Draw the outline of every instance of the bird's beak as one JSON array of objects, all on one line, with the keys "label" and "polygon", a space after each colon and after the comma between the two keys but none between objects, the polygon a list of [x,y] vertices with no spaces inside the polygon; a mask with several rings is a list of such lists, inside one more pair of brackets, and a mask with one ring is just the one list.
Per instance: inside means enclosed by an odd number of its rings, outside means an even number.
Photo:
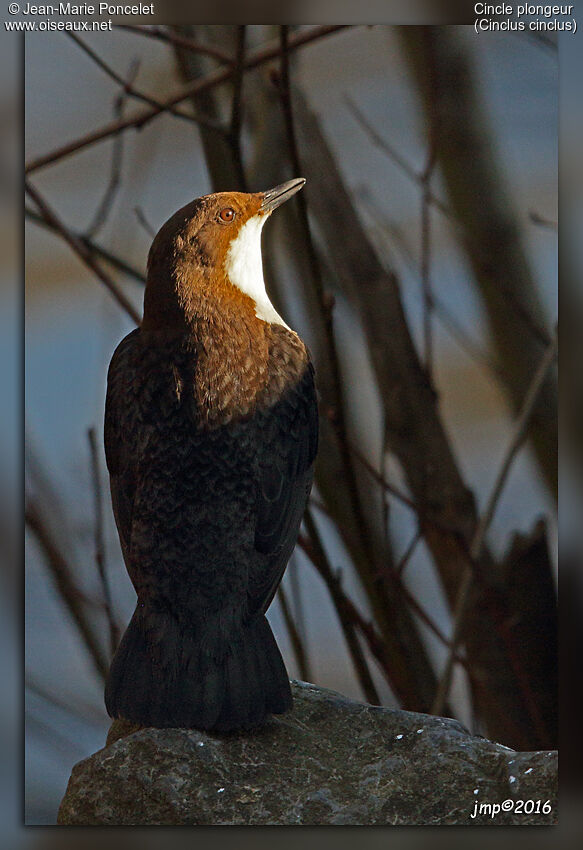
[{"label": "bird's beak", "polygon": [[262,203],[260,207],[260,212],[266,213],[270,213],[290,198],[302,188],[306,182],[305,178],[296,178],[278,185],[271,189],[264,192]]}]

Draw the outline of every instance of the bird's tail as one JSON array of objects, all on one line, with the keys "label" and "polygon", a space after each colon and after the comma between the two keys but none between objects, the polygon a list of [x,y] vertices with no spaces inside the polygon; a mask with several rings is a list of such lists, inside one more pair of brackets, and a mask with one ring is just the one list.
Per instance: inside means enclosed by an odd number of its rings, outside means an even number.
[{"label": "bird's tail", "polygon": [[237,631],[237,636],[218,654],[209,633],[203,640],[187,630],[168,612],[150,612],[138,606],[120,643],[112,663],[105,691],[106,708],[111,717],[122,717],[145,726],[193,728],[222,731],[253,728],[262,724],[269,714],[280,714],[292,707],[290,684],[284,664],[270,627],[264,615],[260,615]]}]

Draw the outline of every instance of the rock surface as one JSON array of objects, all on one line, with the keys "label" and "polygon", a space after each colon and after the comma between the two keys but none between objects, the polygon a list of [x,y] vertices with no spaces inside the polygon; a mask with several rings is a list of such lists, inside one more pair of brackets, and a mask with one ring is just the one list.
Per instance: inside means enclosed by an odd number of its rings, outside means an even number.
[{"label": "rock surface", "polygon": [[[58,823],[64,825],[302,825],[549,824],[557,822],[557,753],[548,751],[519,753],[468,732],[456,721],[431,716],[364,705],[315,686],[293,682],[294,711],[270,721],[265,727],[251,734],[212,735],[194,730],[141,728],[117,720],[112,724],[106,747],[75,766],[59,812]],[[495,814],[478,811],[480,804],[500,805]],[[527,800],[540,801],[531,813]]]}]

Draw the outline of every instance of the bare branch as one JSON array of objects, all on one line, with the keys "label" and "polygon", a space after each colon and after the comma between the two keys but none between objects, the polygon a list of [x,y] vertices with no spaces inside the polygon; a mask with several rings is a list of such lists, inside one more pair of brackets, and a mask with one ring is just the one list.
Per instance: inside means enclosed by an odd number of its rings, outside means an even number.
[{"label": "bare branch", "polygon": [[104,608],[109,627],[110,641],[110,655],[112,659],[118,645],[120,637],[120,629],[115,620],[105,561],[104,523],[103,518],[103,502],[96,436],[95,430],[92,426],[88,431],[88,438],[90,450],[91,471],[93,480],[95,519],[94,541],[95,551],[95,559],[102,589]]},{"label": "bare branch", "polygon": [[[101,202],[95,213],[93,220],[86,230],[86,237],[93,237],[104,224],[113,205],[118,190],[121,184],[121,169],[122,165],[124,136],[120,134],[114,138],[113,142],[110,178]],[[122,119],[128,91],[124,89],[116,98],[114,104],[114,117]],[[139,62],[133,60],[128,76],[128,82],[134,80],[139,68]]]},{"label": "bare branch", "polygon": [[[314,545],[313,531],[317,536],[317,530],[308,511],[305,518],[311,538],[308,542],[301,534],[298,540],[298,544],[308,556],[327,585],[358,673],[362,672],[359,665],[367,663],[357,640],[355,649],[353,643],[356,638],[355,629],[359,631],[373,656],[377,661],[389,685],[394,685],[395,677],[386,643],[373,624],[365,619],[343,590],[340,575],[332,570],[320,542]],[[419,616],[445,644],[449,645],[448,641],[406,588],[402,586],[403,595]],[[464,658],[459,658],[460,663],[465,663]]]},{"label": "bare branch", "polygon": [[[528,426],[536,406],[544,382],[557,354],[558,336],[555,331],[554,339],[544,354],[529,386],[518,418],[515,424],[511,438],[483,513],[477,526],[470,547],[470,554],[473,561],[477,561],[480,557],[483,549],[486,534],[493,517],[510,470],[517,454],[526,438]],[[460,584],[454,610],[454,622],[450,652],[438,688],[431,713],[441,714],[449,690],[453,668],[455,651],[461,639],[469,604],[470,594],[474,580],[474,573],[471,567],[467,566]]]},{"label": "bare branch", "polygon": [[[374,467],[354,445],[350,443],[350,451],[358,460],[375,480],[392,495],[413,511],[420,514],[420,508],[412,499],[401,491],[393,484],[387,481],[383,474],[374,468]],[[451,530],[444,526],[437,525],[445,530]],[[434,520],[429,521],[434,522]]]},{"label": "bare branch", "polygon": [[118,303],[138,326],[141,322],[140,317],[131,303],[113,280],[107,275],[96,261],[93,254],[84,241],[64,225],[44,200],[36,188],[25,178],[25,190],[34,202],[45,220],[70,246],[73,250],[104,284]]},{"label": "bare branch", "polygon": [[200,43],[186,37],[176,34],[170,30],[157,26],[123,25],[117,24],[116,29],[124,30],[165,42],[176,47],[188,50],[208,56],[224,64],[232,65],[233,61],[232,57],[214,46]]},{"label": "bare branch", "polygon": [[74,580],[75,571],[68,563],[42,516],[39,508],[33,500],[28,499],[25,509],[25,522],[35,536],[44,554],[60,596],[71,616],[81,636],[95,667],[101,678],[105,679],[109,666],[94,630],[86,616],[81,592],[77,587]]},{"label": "bare branch", "polygon": [[[451,642],[447,637],[404,584],[402,586],[404,597],[412,609],[443,645],[449,648],[452,646]],[[456,652],[454,660],[465,668],[467,673],[471,676],[471,668],[467,659]]]},{"label": "bare branch", "polygon": [[464,328],[457,318],[439,298],[433,294],[433,301],[435,312],[442,326],[470,358],[487,370],[502,383],[508,380],[501,365],[475,342],[472,337]]},{"label": "bare branch", "polygon": [[[25,173],[29,174],[107,138],[115,135],[131,127],[141,128],[154,118],[179,103],[225,82],[235,74],[233,65],[226,68],[220,68],[183,86],[171,96],[131,117],[109,123],[90,133],[49,153],[36,158],[29,162],[25,168]],[[315,27],[306,32],[301,32],[290,38],[289,49],[297,49],[315,41],[344,29],[344,25],[324,25]],[[281,49],[279,39],[255,50],[248,55],[245,61],[245,71],[251,70],[280,55]]]},{"label": "bare branch", "polygon": [[[413,167],[397,150],[394,146],[381,136],[369,121],[355,102],[347,95],[345,95],[345,101],[349,109],[375,145],[390,157],[409,178],[418,185],[423,186],[424,180],[424,172],[419,173]],[[449,218],[453,216],[447,205],[428,188],[427,195],[427,201],[433,205]]]},{"label": "bare branch", "polygon": [[72,752],[78,752],[79,754],[86,755],[86,750],[77,736],[63,734],[61,725],[58,730],[55,725],[40,718],[36,717],[27,709],[25,713],[27,732],[35,730],[45,745],[49,741],[57,750],[61,750],[65,755],[68,760],[72,758]]},{"label": "bare branch", "polygon": [[[104,260],[118,270],[139,283],[145,284],[146,278],[144,274],[121,258],[96,243],[90,238],[85,235],[71,229],[70,233],[78,240],[83,243],[92,254]],[[40,226],[54,233],[60,233],[59,229],[52,223],[48,221],[35,211],[25,206],[25,217]]]},{"label": "bare branch", "polygon": [[94,721],[102,722],[101,711],[97,717],[90,716],[86,706],[81,706],[77,700],[73,701],[62,697],[61,695],[48,690],[39,683],[29,671],[25,671],[24,682],[26,691],[27,691],[72,717],[80,719],[86,723]]},{"label": "bare branch", "polygon": [[[370,123],[359,108],[347,95],[345,99],[353,114],[365,130],[375,145],[380,148],[418,185],[423,187],[424,177],[423,172],[418,173],[396,150],[393,146],[380,136],[376,130]],[[519,300],[503,278],[497,278],[496,283],[499,292],[505,299],[516,315],[520,317],[526,327],[535,338],[545,346],[549,344],[550,338],[545,329],[524,303]],[[463,222],[455,216],[454,211],[436,196],[432,191],[427,191],[427,202],[431,204],[448,218],[460,237],[473,254],[480,257],[481,263],[487,263],[488,258],[481,242],[471,236]]]},{"label": "bare branch", "polygon": [[[334,265],[338,286],[358,311],[366,333],[392,452],[402,466],[415,504],[419,506],[425,540],[437,567],[449,605],[453,611],[466,564],[470,561],[469,547],[478,522],[474,499],[461,474],[441,418],[436,394],[426,379],[405,316],[397,276],[379,262],[318,121],[302,93],[296,90],[294,97],[295,112],[308,186],[310,208]],[[463,633],[468,657],[475,672],[480,674],[485,687],[471,695],[479,701],[480,715],[491,736],[517,746],[528,745],[530,731],[524,703],[516,698],[521,689],[512,660],[507,635],[500,629],[506,610],[504,595],[494,591],[487,579],[497,571],[489,550],[485,547],[479,564],[474,565],[480,581],[472,595],[471,618],[472,628]],[[433,689],[428,706],[433,705],[435,694]]]},{"label": "bare branch", "polygon": [[312,677],[309,660],[303,641],[291,611],[283,586],[280,584],[278,588],[277,595],[279,601],[286,626],[300,675],[301,679],[308,682],[312,681]]},{"label": "bare branch", "polygon": [[529,218],[532,223],[539,226],[553,231],[558,233],[558,222],[547,218],[532,209],[529,213]]},{"label": "bare branch", "polygon": [[415,533],[395,569],[396,574],[401,578],[405,569],[416,549],[418,544],[422,537],[421,530],[418,528]]},{"label": "bare branch", "polygon": [[433,340],[432,317],[435,305],[432,290],[430,274],[431,250],[431,180],[436,160],[436,151],[434,139],[434,133],[430,132],[429,151],[425,168],[421,176],[422,193],[421,198],[421,263],[420,274],[423,296],[424,360],[425,369],[429,380],[433,381]]},{"label": "bare branch", "polygon": [[311,539],[307,540],[301,533],[298,539],[298,544],[306,554],[325,582],[328,589],[341,626],[354,667],[356,675],[365,697],[369,703],[376,705],[382,704],[373,680],[364,654],[355,630],[355,614],[356,610],[342,589],[340,581],[331,568],[316,525],[309,510],[305,514],[304,520]]},{"label": "bare branch", "polygon": [[[413,27],[401,27],[399,33],[407,51],[407,57],[415,76],[428,123],[432,114],[438,115],[438,135],[437,144],[440,170],[448,193],[448,201],[457,221],[463,225],[461,240],[483,302],[500,359],[508,376],[505,388],[517,416],[522,402],[522,394],[550,341],[546,314],[523,242],[521,230],[492,141],[492,128],[480,94],[477,76],[468,47],[451,27]],[[557,417],[558,389],[555,375],[549,371],[531,422],[529,433],[538,463],[553,498],[557,496]],[[427,66],[434,68],[432,84],[427,86]]]},{"label": "bare branch", "polygon": [[[167,112],[178,118],[203,126],[207,126],[220,132],[224,132],[224,128],[220,125],[203,116],[184,111],[172,105],[165,105],[155,98],[133,87],[131,75],[126,79],[117,74],[101,57],[72,32],[65,33],[111,78],[122,87],[124,93],[161,111]],[[121,114],[116,117],[117,122],[123,121]]]},{"label": "bare branch", "polygon": [[[433,386],[433,320],[434,302],[430,274],[431,252],[431,182],[437,159],[437,152],[436,141],[438,137],[436,124],[438,116],[436,109],[428,110],[428,150],[426,164],[420,176],[421,190],[421,232],[420,236],[421,258],[420,276],[423,296],[424,364],[428,380]],[[435,86],[435,69],[431,54],[429,54],[427,72],[430,86]]]},{"label": "bare branch", "polygon": [[[443,327],[465,352],[468,356],[490,372],[501,382],[505,381],[506,377],[502,368],[491,356],[476,343],[447,305],[433,290],[432,295],[432,302],[435,315]],[[378,241],[378,248],[381,259],[389,255],[385,240],[385,236],[400,253],[403,261],[413,274],[417,272],[416,263],[398,227],[391,221],[383,220],[384,214],[372,198],[367,196],[366,187],[358,186],[358,193],[371,217],[370,230],[376,229],[384,238]],[[412,291],[417,297],[417,290]]]},{"label": "bare branch", "polygon": [[557,55],[558,51],[558,42],[544,33],[539,31],[526,30],[526,34],[533,42],[547,50]]},{"label": "bare branch", "polygon": [[141,207],[139,206],[134,206],[134,212],[138,222],[149,236],[153,239],[157,233],[155,231],[147,219]]},{"label": "bare branch", "polygon": [[477,527],[470,549],[471,557],[477,560],[480,556],[483,548],[485,536],[489,527],[511,467],[518,452],[526,438],[526,432],[547,375],[557,355],[558,343],[558,336],[555,330],[554,338],[544,354],[529,386],[506,453],[484,511]]}]

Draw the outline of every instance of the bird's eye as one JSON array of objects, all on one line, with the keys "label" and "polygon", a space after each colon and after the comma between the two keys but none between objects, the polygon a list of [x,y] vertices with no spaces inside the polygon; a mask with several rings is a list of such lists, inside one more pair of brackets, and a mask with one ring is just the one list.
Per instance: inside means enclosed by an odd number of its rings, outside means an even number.
[{"label": "bird's eye", "polygon": [[219,215],[222,222],[227,223],[232,222],[235,217],[235,212],[232,208],[228,207],[221,210]]}]

